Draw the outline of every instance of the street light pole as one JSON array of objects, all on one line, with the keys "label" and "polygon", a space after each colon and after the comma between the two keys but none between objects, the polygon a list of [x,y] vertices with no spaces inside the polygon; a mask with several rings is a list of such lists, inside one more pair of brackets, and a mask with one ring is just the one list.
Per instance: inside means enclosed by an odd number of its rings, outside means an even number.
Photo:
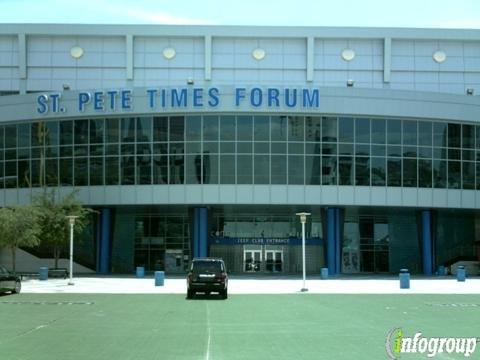
[{"label": "street light pole", "polygon": [[306,281],[306,269],[305,248],[305,225],[307,217],[308,216],[312,214],[310,213],[305,212],[301,212],[296,214],[296,215],[300,216],[300,220],[302,225],[302,262],[303,282],[303,286],[301,290],[303,292],[309,291],[308,290],[305,283]]},{"label": "street light pole", "polygon": [[70,215],[71,216],[67,216],[70,226],[70,250],[69,271],[69,280],[68,285],[74,285],[73,280],[73,233],[75,221],[78,216]]}]

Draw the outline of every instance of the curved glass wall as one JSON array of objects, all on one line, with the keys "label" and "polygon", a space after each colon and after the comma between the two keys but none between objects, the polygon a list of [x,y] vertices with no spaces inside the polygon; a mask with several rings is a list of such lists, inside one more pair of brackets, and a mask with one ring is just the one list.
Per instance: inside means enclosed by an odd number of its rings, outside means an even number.
[{"label": "curved glass wall", "polygon": [[464,189],[480,189],[480,125],[415,120],[356,117],[314,116],[216,115],[102,118],[44,121],[0,126],[0,188],[23,188],[45,186],[59,186],[177,184],[269,184],[381,186]]}]

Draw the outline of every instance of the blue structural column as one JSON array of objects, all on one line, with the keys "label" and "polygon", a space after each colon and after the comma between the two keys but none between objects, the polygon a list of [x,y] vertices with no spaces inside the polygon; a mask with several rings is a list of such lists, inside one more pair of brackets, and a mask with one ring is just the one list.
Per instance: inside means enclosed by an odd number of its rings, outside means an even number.
[{"label": "blue structural column", "polygon": [[433,271],[433,251],[432,240],[431,223],[432,225],[431,216],[431,210],[423,210],[421,214],[422,234],[422,259],[423,273],[426,275],[432,275]]},{"label": "blue structural column", "polygon": [[194,222],[193,226],[194,230],[193,239],[193,257],[204,257],[208,256],[208,208],[194,208]]},{"label": "blue structural column", "polygon": [[342,210],[338,208],[327,208],[326,213],[326,246],[327,256],[326,256],[329,273],[333,275],[341,273],[341,247],[342,227],[343,223],[342,218]]},{"label": "blue structural column", "polygon": [[99,250],[99,264],[98,271],[103,274],[109,273],[110,267],[110,232],[111,214],[111,210],[106,208],[101,210],[100,217],[100,227]]}]

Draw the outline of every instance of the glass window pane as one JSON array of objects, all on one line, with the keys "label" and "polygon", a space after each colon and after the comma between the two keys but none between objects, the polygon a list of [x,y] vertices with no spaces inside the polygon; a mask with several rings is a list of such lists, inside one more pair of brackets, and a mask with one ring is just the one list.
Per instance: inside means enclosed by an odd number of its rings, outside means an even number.
[{"label": "glass window pane", "polygon": [[338,122],[339,142],[343,142],[352,143],[354,142],[354,125],[353,118],[344,118],[340,117]]},{"label": "glass window pane", "polygon": [[169,140],[172,141],[184,141],[184,117],[180,116],[175,116],[169,118],[170,123],[169,132],[170,137]]},{"label": "glass window pane", "polygon": [[402,173],[401,168],[402,164],[401,163],[401,159],[393,158],[388,158],[387,163],[387,182],[388,186],[401,186],[401,177]]},{"label": "glass window pane", "polygon": [[202,155],[199,154],[195,155],[187,155],[185,158],[185,164],[186,166],[185,171],[186,183],[189,184],[200,184],[201,182],[202,175],[201,174],[201,156]]},{"label": "glass window pane", "polygon": [[135,118],[122,118],[121,121],[121,141],[124,143],[131,143],[135,142],[135,133],[136,123]]},{"label": "glass window pane", "polygon": [[322,180],[321,180],[323,185],[336,185],[337,183],[337,157],[335,156],[322,156],[322,170],[321,174],[322,176]]},{"label": "glass window pane", "polygon": [[415,121],[403,121],[403,144],[406,145],[417,145],[417,122]]},{"label": "glass window pane", "polygon": [[16,148],[17,146],[17,126],[15,125],[7,125],[9,126],[5,126],[5,148]]},{"label": "glass window pane", "polygon": [[419,123],[418,121],[418,144],[422,146],[431,146],[432,144],[432,123],[430,122],[424,122],[420,121]]},{"label": "glass window pane", "polygon": [[74,123],[74,138],[75,144],[88,144],[88,137],[89,133],[88,128],[89,123],[88,120],[75,120]]},{"label": "glass window pane", "polygon": [[252,141],[253,137],[253,117],[251,116],[237,116],[237,140],[242,141]]},{"label": "glass window pane", "polygon": [[141,156],[137,156],[136,161],[137,168],[136,171],[136,184],[150,184],[152,183],[151,178],[151,174],[152,170],[151,166],[152,162],[152,159],[150,154],[146,154]]},{"label": "glass window pane", "polygon": [[397,145],[401,144],[401,133],[402,135],[401,128],[402,130],[401,125],[402,125],[400,120],[388,120],[387,123],[387,136],[388,144],[393,144]]},{"label": "glass window pane", "polygon": [[353,166],[353,157],[349,156],[340,156],[339,159],[339,185],[353,185],[353,179],[354,175]]},{"label": "glass window pane", "polygon": [[77,186],[84,186],[88,185],[88,158],[77,158],[75,159],[74,160],[74,185]]},{"label": "glass window pane", "polygon": [[[71,158],[62,158],[64,159],[60,159],[60,185],[65,186],[69,186],[73,185],[73,162]],[[32,181],[33,179],[33,172],[32,174]]]},{"label": "glass window pane", "polygon": [[203,140],[206,141],[218,141],[219,137],[219,120],[218,116],[204,116],[203,119]]},{"label": "glass window pane", "polygon": [[[25,188],[30,187],[31,182],[30,175],[30,163],[27,159],[23,161],[18,161],[18,186],[21,188]],[[58,186],[58,175],[57,166],[52,170],[52,163],[49,162],[52,161],[57,165],[59,160],[56,159],[47,161],[47,186]],[[54,174],[53,172],[54,169]],[[3,178],[3,173],[2,176]],[[50,184],[49,182],[50,179]]]},{"label": "glass window pane", "polygon": [[233,141],[236,139],[235,134],[235,117],[233,116],[221,116],[220,119],[220,139],[226,141]]},{"label": "glass window pane", "polygon": [[257,141],[268,141],[270,136],[270,124],[269,117],[267,116],[255,116],[254,119],[254,140]]},{"label": "glass window pane", "polygon": [[90,160],[90,185],[103,185],[103,158],[101,157],[91,157]]},{"label": "glass window pane", "polygon": [[154,156],[153,159],[153,184],[167,184],[168,182],[168,156]]},{"label": "glass window pane", "polygon": [[121,184],[124,185],[133,185],[135,182],[135,157],[133,156],[122,156],[121,159]]},{"label": "glass window pane", "polygon": [[463,189],[475,189],[475,163],[473,162],[463,162],[462,165],[462,185]]},{"label": "glass window pane", "polygon": [[[235,155],[220,155],[220,184],[235,184]],[[248,160],[243,162],[247,165]],[[249,160],[250,164],[251,164],[251,159]],[[241,157],[243,156],[238,156]]]},{"label": "glass window pane", "polygon": [[270,167],[270,155],[254,155],[254,184],[270,184],[270,173],[269,175]]},{"label": "glass window pane", "polygon": [[352,144],[339,144],[338,149],[338,154],[341,155],[353,155],[354,153],[353,148],[354,150],[354,145]]},{"label": "glass window pane", "polygon": [[446,161],[434,160],[433,163],[433,169],[434,187],[437,188],[446,188],[447,180],[447,163]]},{"label": "glass window pane", "polygon": [[419,177],[418,181],[419,183],[419,187],[427,188],[431,188],[432,186],[432,160],[419,160],[418,167]]},{"label": "glass window pane", "polygon": [[331,117],[322,117],[322,141],[325,142],[336,142],[337,140],[337,118]]},{"label": "glass window pane", "polygon": [[180,154],[172,155],[172,153],[170,153],[169,162],[169,183],[172,184],[184,184],[184,178],[185,160],[184,155]]},{"label": "glass window pane", "polygon": [[16,188],[17,186],[17,177],[18,179],[17,172],[17,161],[6,161],[5,164],[5,187],[8,188]]},{"label": "glass window pane", "polygon": [[185,118],[186,130],[186,141],[200,141],[201,139],[201,117],[199,116],[186,116]]},{"label": "glass window pane", "polygon": [[271,119],[271,141],[286,141],[287,137],[287,117],[285,116],[272,116]]},{"label": "glass window pane", "polygon": [[288,183],[290,184],[294,184],[303,185],[304,183],[304,157],[302,156],[288,156]]},{"label": "glass window pane", "polygon": [[105,141],[103,140],[104,132],[104,119],[94,119],[90,120],[90,141],[89,139],[90,144],[101,144]]},{"label": "glass window pane", "polygon": [[271,183],[274,184],[286,184],[286,171],[287,167],[286,160],[286,156],[284,155],[272,155],[271,158]]},{"label": "glass window pane", "polygon": [[371,125],[372,143],[377,144],[385,144],[386,140],[386,120],[384,119],[372,119],[371,121]]},{"label": "glass window pane", "polygon": [[109,143],[118,143],[119,141],[119,125],[120,119],[116,118],[110,118],[105,120],[106,126],[106,142]]},{"label": "glass window pane", "polygon": [[462,147],[465,148],[474,148],[475,146],[475,127],[471,125],[462,125]]},{"label": "glass window pane", "polygon": [[461,162],[459,161],[448,161],[448,188],[453,189],[457,189],[461,188]]},{"label": "glass window pane", "polygon": [[288,119],[288,141],[304,141],[304,118],[299,116],[289,116]]},{"label": "glass window pane", "polygon": [[203,158],[203,183],[206,184],[218,184],[218,154],[213,154],[205,153],[204,151]]},{"label": "glass window pane", "polygon": [[108,185],[118,185],[119,181],[119,158],[117,157],[106,157],[105,160],[105,184]]},{"label": "glass window pane", "polygon": [[306,129],[305,131],[306,141],[313,141],[317,142],[321,140],[320,133],[321,117],[311,117],[307,116],[305,119],[305,125]]},{"label": "glass window pane", "polygon": [[361,143],[370,144],[370,119],[361,118],[357,118],[356,120],[355,118],[355,125],[356,141],[357,143]]},{"label": "glass window pane", "polygon": [[[41,166],[40,164],[40,160],[32,160],[31,163],[31,183],[33,187],[35,187],[44,186],[45,182],[44,181],[44,172],[39,170]],[[70,163],[70,179],[71,177],[71,161]],[[70,183],[66,185],[73,185]],[[63,186],[63,183],[59,184]],[[60,170],[62,170],[61,167]],[[3,166],[2,169],[3,171]]]},{"label": "glass window pane", "polygon": [[166,142],[168,138],[168,117],[154,117],[153,120],[153,141],[158,142]]},{"label": "glass window pane", "polygon": [[448,124],[448,147],[452,147],[459,148],[461,144],[461,125],[459,124]]},{"label": "glass window pane", "polygon": [[415,159],[403,159],[403,186],[406,187],[417,187],[417,160]]},{"label": "glass window pane", "polygon": [[237,184],[252,184],[253,182],[253,160],[251,155],[237,155]]},{"label": "glass window pane", "polygon": [[136,141],[139,142],[151,142],[152,140],[151,133],[152,135],[152,118],[150,117],[139,117],[141,118],[137,118]]},{"label": "glass window pane", "polygon": [[355,176],[356,182],[355,182],[357,186],[369,186],[370,184],[370,166],[369,162],[370,158],[368,157],[357,157],[359,156],[355,157]]},{"label": "glass window pane", "polygon": [[19,124],[17,128],[18,134],[18,147],[30,147],[30,124]]},{"label": "glass window pane", "polygon": [[306,184],[309,185],[320,185],[320,175],[321,161],[321,157],[319,156],[306,156],[305,160],[306,162],[306,167],[305,171],[306,175]]},{"label": "glass window pane", "polygon": [[384,157],[375,157],[371,158],[371,185],[374,186],[384,186],[386,183],[386,158]]},{"label": "glass window pane", "polygon": [[437,147],[446,147],[447,145],[447,124],[445,123],[434,123],[433,127],[434,135],[433,133],[433,138],[434,146]]}]

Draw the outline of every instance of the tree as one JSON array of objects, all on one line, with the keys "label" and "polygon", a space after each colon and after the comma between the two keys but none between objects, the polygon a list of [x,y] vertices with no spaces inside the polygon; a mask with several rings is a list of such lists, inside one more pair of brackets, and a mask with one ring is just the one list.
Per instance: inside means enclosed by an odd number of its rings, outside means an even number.
[{"label": "tree", "polygon": [[33,246],[38,245],[40,241],[39,238],[40,230],[38,220],[38,209],[30,205],[23,205],[9,208],[4,208],[0,209],[0,246],[10,248],[12,257],[12,269],[14,273],[16,269],[16,249],[21,246]]},{"label": "tree", "polygon": [[76,200],[77,191],[73,191],[66,196],[58,200],[56,198],[55,190],[49,192],[45,190],[34,198],[34,205],[39,209],[40,239],[42,243],[52,248],[55,261],[55,268],[58,268],[58,261],[61,255],[61,251],[69,241],[69,222],[66,216],[71,215],[78,216],[75,223],[74,230],[76,234],[80,234],[87,225],[89,221],[89,214],[95,212],[91,209],[83,207],[81,203]]}]

